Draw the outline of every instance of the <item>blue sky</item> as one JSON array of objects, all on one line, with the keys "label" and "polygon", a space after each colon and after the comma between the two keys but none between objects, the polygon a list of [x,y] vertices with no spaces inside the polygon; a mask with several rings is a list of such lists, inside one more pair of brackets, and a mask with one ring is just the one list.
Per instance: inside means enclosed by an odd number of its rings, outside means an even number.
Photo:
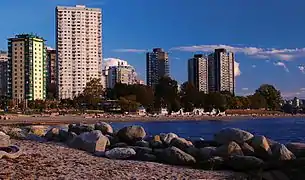
[{"label": "blue sky", "polygon": [[7,39],[19,33],[36,33],[46,39],[48,46],[55,47],[55,6],[60,5],[67,5],[84,4],[90,7],[103,8],[103,58],[118,58],[127,61],[135,67],[141,78],[145,80],[145,51],[157,47],[161,47],[170,52],[170,68],[172,77],[181,83],[187,80],[187,59],[192,57],[194,53],[207,53],[217,47],[225,47],[236,52],[236,60],[239,65],[240,74],[236,78],[236,93],[241,94],[248,94],[252,92],[263,83],[269,83],[274,85],[282,91],[282,95],[290,97],[297,96],[305,98],[305,0],[257,0],[253,1],[237,0],[158,0],[151,1],[147,0],[13,0],[1,0],[0,11],[1,20],[0,35],[0,49],[7,49]]}]

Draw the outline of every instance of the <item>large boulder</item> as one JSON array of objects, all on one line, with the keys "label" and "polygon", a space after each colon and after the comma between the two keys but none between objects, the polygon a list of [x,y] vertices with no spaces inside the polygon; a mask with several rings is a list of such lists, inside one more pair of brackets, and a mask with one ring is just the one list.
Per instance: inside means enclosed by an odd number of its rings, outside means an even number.
[{"label": "large boulder", "polygon": [[142,140],[141,141],[137,141],[135,144],[135,146],[142,147],[150,147],[150,143],[146,141]]},{"label": "large boulder", "polygon": [[175,147],[168,147],[161,153],[161,157],[157,157],[162,161],[169,164],[176,165],[192,165],[196,163],[196,162],[195,158],[179,149]]},{"label": "large boulder", "polygon": [[192,142],[187,140],[183,138],[179,138],[179,137],[177,138],[173,138],[170,143],[169,145],[172,146],[174,146],[184,151],[188,148],[190,147],[194,147],[193,146]]},{"label": "large boulder", "polygon": [[264,161],[258,158],[251,156],[245,156],[233,155],[235,156],[230,156],[225,162],[226,165],[234,170],[241,171],[246,171],[250,170],[259,169],[263,166]]},{"label": "large boulder", "polygon": [[72,140],[69,144],[70,147],[86,151],[91,153],[95,153],[96,155],[105,153],[106,147],[110,145],[109,140],[106,136],[105,136],[98,130],[94,130],[94,131],[82,133],[83,134],[79,135]]},{"label": "large boulder", "polygon": [[79,135],[85,132],[90,132],[94,130],[94,127],[92,125],[78,124],[70,124],[68,127],[68,132],[73,132],[77,134],[78,135]]},{"label": "large boulder", "polygon": [[189,154],[195,158],[196,160],[199,159],[200,159],[200,154],[199,153],[200,151],[201,150],[195,147],[190,147],[186,149],[185,152]]},{"label": "large boulder", "polygon": [[173,133],[168,133],[166,134],[160,134],[161,141],[167,145],[169,145],[171,143],[172,139],[177,138],[179,137],[175,134]]},{"label": "large boulder", "polygon": [[2,157],[12,159],[18,158],[21,154],[22,152],[21,150],[18,146],[12,145],[10,146],[4,147],[0,147],[0,160]]},{"label": "large boulder", "polygon": [[223,145],[221,144],[220,144],[213,140],[195,140],[194,142],[193,140],[193,145],[197,148],[212,147],[217,147]]},{"label": "large boulder", "polygon": [[121,141],[132,144],[132,143],[136,143],[135,142],[143,139],[146,135],[146,133],[143,127],[139,126],[128,126],[123,128],[118,131],[117,135]]},{"label": "large boulder", "polygon": [[31,126],[29,127],[29,131],[30,133],[41,137],[45,135],[47,130],[48,130],[49,127],[47,126],[40,126],[36,125],[38,126]]},{"label": "large boulder", "polygon": [[272,155],[272,151],[270,146],[269,145],[267,138],[264,136],[254,136],[249,142],[252,147],[254,148],[255,156],[264,160],[266,160],[270,159]]},{"label": "large boulder", "polygon": [[14,127],[8,127],[4,133],[5,133],[11,137],[11,138],[16,139],[26,139],[27,135],[28,135],[28,131],[25,129],[18,128]]},{"label": "large boulder", "polygon": [[286,144],[286,147],[297,157],[305,157],[305,143],[290,143]]},{"label": "large boulder", "polygon": [[278,160],[291,160],[295,159],[295,155],[290,151],[287,149],[285,145],[279,143],[274,145],[273,145],[271,149],[272,149],[272,155],[273,159]]},{"label": "large boulder", "polygon": [[10,138],[11,137],[5,134],[5,133],[0,131],[0,147],[6,147],[10,145],[11,143]]},{"label": "large boulder", "polygon": [[241,147],[241,148],[244,154],[244,155],[249,156],[254,156],[255,154],[254,148],[247,143],[246,142],[238,145]]},{"label": "large boulder", "polygon": [[64,142],[73,140],[74,136],[75,137],[72,133],[73,132],[69,132],[65,130],[57,128],[52,128],[46,133],[45,138],[49,141],[53,141]]},{"label": "large boulder", "polygon": [[127,147],[130,148],[134,149],[137,155],[150,154],[154,153],[153,152],[153,150],[151,148],[145,147],[131,146]]},{"label": "large boulder", "polygon": [[219,147],[217,147],[213,154],[214,156],[227,157],[234,155],[243,155],[242,149],[241,148],[237,143],[232,141],[233,142],[230,142]]},{"label": "large boulder", "polygon": [[162,144],[161,137],[159,135],[155,135],[151,141],[150,142],[150,146],[153,148],[162,148],[163,146],[163,142]]},{"label": "large boulder", "polygon": [[206,160],[199,162],[199,167],[205,170],[221,170],[225,169],[224,164],[224,159],[222,157],[214,156],[216,157],[212,157]]},{"label": "large boulder", "polygon": [[202,160],[204,160],[212,158],[216,152],[216,149],[218,148],[214,147],[203,147],[205,148],[200,148],[199,151],[199,158]]},{"label": "large boulder", "polygon": [[214,135],[214,138],[216,142],[220,144],[224,144],[228,143],[232,141],[234,141],[238,143],[243,143],[247,141],[253,137],[254,136],[250,133],[246,131],[236,128],[227,128],[223,129]]},{"label": "large boulder", "polygon": [[113,134],[113,129],[110,124],[109,124],[105,122],[98,122],[100,123],[96,123],[95,126],[95,130],[99,130],[105,135],[109,134]]},{"label": "large boulder", "polygon": [[112,149],[108,151],[106,151],[105,155],[107,158],[114,159],[126,159],[131,158],[131,157],[136,155],[136,153],[134,149],[130,148],[116,148]]},{"label": "large boulder", "polygon": [[157,158],[155,155],[146,153],[147,154],[138,154],[140,155],[136,154],[134,158],[136,160],[143,161],[148,162],[146,161],[150,162],[154,162],[158,159]]},{"label": "large boulder", "polygon": [[122,142],[118,142],[120,143],[111,144],[110,149],[121,147],[127,147],[128,145],[129,144]]}]

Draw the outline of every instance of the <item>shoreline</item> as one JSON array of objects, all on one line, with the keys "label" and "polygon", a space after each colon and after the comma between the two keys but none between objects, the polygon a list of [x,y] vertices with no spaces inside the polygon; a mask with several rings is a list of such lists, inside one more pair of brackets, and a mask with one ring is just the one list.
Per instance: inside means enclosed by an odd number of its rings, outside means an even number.
[{"label": "shoreline", "polygon": [[291,115],[286,114],[282,115],[263,115],[257,116],[245,115],[223,116],[167,116],[151,117],[143,116],[145,117],[139,116],[120,116],[118,115],[114,116],[110,116],[95,118],[86,117],[82,115],[77,115],[55,116],[51,116],[47,117],[43,116],[34,116],[36,117],[23,115],[15,116],[10,116],[13,118],[6,120],[0,120],[0,125],[57,125],[77,123],[82,123],[91,124],[102,121],[111,123],[112,122],[173,122],[178,121],[176,122],[183,121],[226,121],[245,120],[268,119],[273,119],[296,118],[305,118],[305,115],[300,114],[298,115]]}]

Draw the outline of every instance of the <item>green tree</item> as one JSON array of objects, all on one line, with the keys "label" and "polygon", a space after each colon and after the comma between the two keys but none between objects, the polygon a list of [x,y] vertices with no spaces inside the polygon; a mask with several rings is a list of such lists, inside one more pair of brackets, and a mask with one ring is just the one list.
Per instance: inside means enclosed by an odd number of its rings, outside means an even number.
[{"label": "green tree", "polygon": [[275,88],[274,86],[266,84],[262,84],[256,91],[255,94],[258,94],[265,98],[267,104],[267,108],[271,110],[278,110],[280,109],[280,105],[282,101],[282,99],[280,91]]},{"label": "green tree", "polygon": [[248,98],[250,103],[250,107],[251,109],[255,109],[266,108],[267,107],[267,103],[265,98],[261,95],[257,93],[256,93],[253,95],[248,96]]},{"label": "green tree", "polygon": [[181,99],[181,104],[184,109],[184,111],[189,112],[193,111],[194,108],[196,104],[197,101],[198,103],[198,91],[192,83],[186,82],[181,85],[180,97]]}]

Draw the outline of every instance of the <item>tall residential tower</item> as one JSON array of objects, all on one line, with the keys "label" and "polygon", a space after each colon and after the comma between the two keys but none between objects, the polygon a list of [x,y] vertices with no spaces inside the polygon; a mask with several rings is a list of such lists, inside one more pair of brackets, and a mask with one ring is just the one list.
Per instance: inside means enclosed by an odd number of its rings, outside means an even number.
[{"label": "tall residential tower", "polygon": [[88,8],[84,6],[78,5],[75,7],[56,7],[56,34],[57,56],[57,63],[58,77],[57,79],[59,99],[71,99],[81,94],[89,81],[94,78],[103,79],[102,70],[102,14],[101,9],[95,8]]},{"label": "tall residential tower", "polygon": [[192,83],[199,91],[204,91],[202,92],[208,93],[208,62],[207,57],[205,57],[201,54],[195,54],[194,57],[188,60],[188,82]]},{"label": "tall residential tower", "polygon": [[4,51],[0,51],[0,96],[6,96],[7,92],[7,66],[8,56],[7,52]]},{"label": "tall residential tower", "polygon": [[7,94],[10,99],[13,99],[18,101],[23,100],[42,100],[46,98],[46,75],[47,71],[46,54],[45,40],[35,35],[27,34],[21,34],[23,35],[18,35],[14,38],[10,38],[8,42],[8,79]]},{"label": "tall residential tower", "polygon": [[147,78],[147,85],[154,88],[158,83],[161,77],[162,78],[164,76],[169,76],[169,70],[168,53],[164,52],[164,50],[160,48],[155,48],[154,47],[153,52],[148,52],[146,55],[146,62],[147,70],[146,68]]}]

